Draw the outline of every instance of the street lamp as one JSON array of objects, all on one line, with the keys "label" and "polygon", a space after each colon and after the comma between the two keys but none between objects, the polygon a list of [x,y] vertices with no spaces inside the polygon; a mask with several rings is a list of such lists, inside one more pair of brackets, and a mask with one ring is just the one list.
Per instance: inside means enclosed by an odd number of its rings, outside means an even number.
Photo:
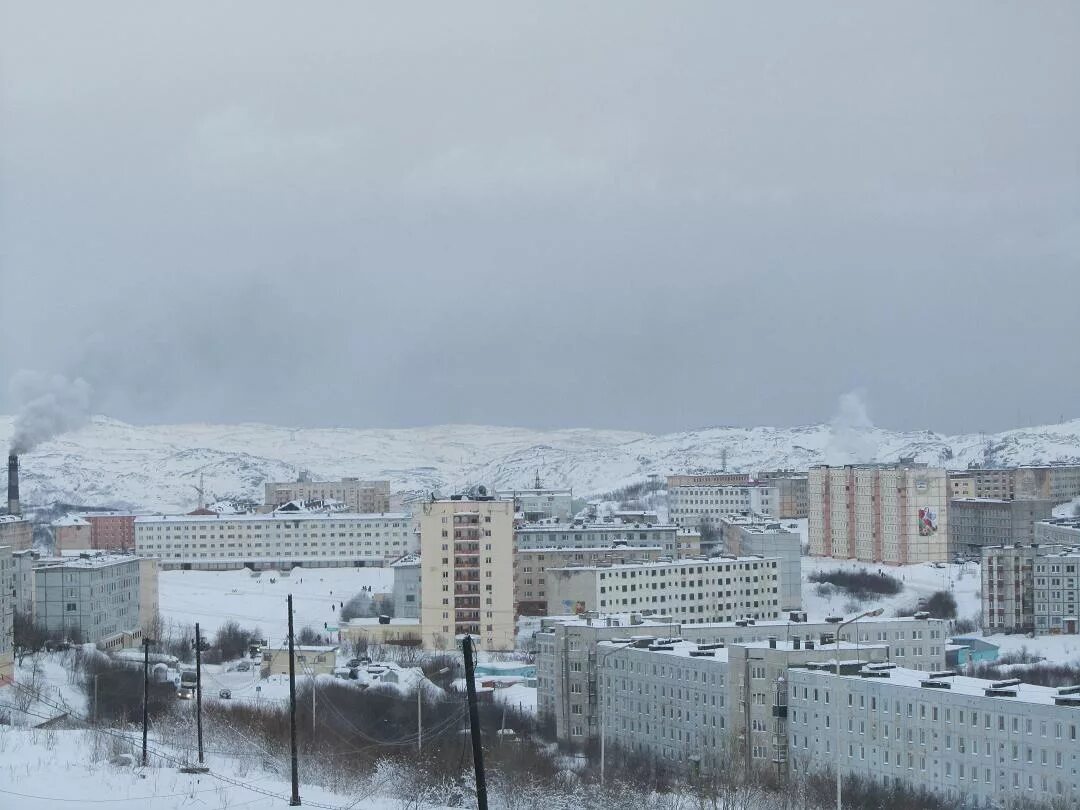
[{"label": "street lamp", "polygon": [[835,651],[834,670],[836,678],[834,721],[835,726],[836,786],[836,810],[842,810],[842,782],[840,748],[840,671],[840,658],[839,654],[840,632],[844,627],[864,618],[880,616],[883,612],[883,607],[866,612],[838,624],[835,635]]}]

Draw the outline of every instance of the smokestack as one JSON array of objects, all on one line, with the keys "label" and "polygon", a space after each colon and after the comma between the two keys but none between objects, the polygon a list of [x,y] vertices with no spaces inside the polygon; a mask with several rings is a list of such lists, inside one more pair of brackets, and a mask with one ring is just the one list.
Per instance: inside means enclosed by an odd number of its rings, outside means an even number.
[{"label": "smokestack", "polygon": [[18,456],[13,453],[8,456],[8,512],[12,515],[21,515],[19,487],[19,465]]}]

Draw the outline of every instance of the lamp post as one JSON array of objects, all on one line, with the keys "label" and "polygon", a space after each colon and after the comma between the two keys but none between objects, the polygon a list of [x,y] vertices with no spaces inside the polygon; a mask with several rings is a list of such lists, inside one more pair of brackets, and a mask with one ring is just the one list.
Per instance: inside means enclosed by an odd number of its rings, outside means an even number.
[{"label": "lamp post", "polygon": [[842,782],[840,748],[841,741],[840,730],[840,658],[839,654],[840,632],[843,628],[863,618],[880,616],[883,612],[882,607],[866,612],[840,623],[837,627],[835,637],[835,649],[834,670],[836,678],[834,721],[835,726],[836,786],[836,810],[842,810]]}]

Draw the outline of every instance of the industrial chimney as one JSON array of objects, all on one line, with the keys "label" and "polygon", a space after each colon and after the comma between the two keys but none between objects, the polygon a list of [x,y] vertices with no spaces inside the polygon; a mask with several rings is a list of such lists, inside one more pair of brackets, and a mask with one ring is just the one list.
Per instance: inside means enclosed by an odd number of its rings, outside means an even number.
[{"label": "industrial chimney", "polygon": [[18,456],[13,453],[8,456],[8,513],[15,516],[21,515],[19,487],[19,465]]}]

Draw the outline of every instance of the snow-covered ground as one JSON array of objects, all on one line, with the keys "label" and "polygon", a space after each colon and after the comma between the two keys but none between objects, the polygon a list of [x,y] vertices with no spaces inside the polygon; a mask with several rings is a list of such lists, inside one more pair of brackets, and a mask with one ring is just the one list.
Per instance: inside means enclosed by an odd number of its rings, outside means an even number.
[{"label": "snow-covered ground", "polygon": [[324,633],[323,623],[336,626],[341,605],[369,585],[374,593],[392,592],[393,576],[390,568],[324,568],[307,570],[298,568],[288,575],[263,570],[257,578],[248,571],[162,571],[159,576],[159,609],[166,622],[184,625],[199,622],[201,631],[210,638],[226,620],[235,620],[244,628],[259,627],[272,646],[287,638],[287,595],[293,594],[294,626],[297,632],[307,625],[320,634]]},{"label": "snow-covered ground", "polygon": [[[550,486],[572,486],[579,497],[598,495],[654,475],[715,470],[807,469],[811,464],[896,460],[901,454],[962,470],[971,462],[983,462],[989,446],[996,464],[1038,463],[1059,460],[1080,461],[1080,419],[1053,425],[1016,429],[992,435],[945,435],[927,431],[896,432],[873,427],[834,427],[822,424],[787,428],[761,427],[747,428],[717,427],[667,434],[592,429],[539,430],[490,426],[450,425],[397,430],[297,429],[256,424],[136,426],[98,416],[85,427],[43,444],[22,459],[23,498],[28,504],[64,503],[186,512],[195,506],[195,487],[203,476],[209,500],[262,500],[264,481],[292,480],[303,470],[322,480],[351,476],[390,480],[393,491],[421,496],[432,490],[450,491],[474,482],[503,487],[530,485],[537,471]],[[7,443],[12,433],[13,417],[0,417],[0,442]]]}]

